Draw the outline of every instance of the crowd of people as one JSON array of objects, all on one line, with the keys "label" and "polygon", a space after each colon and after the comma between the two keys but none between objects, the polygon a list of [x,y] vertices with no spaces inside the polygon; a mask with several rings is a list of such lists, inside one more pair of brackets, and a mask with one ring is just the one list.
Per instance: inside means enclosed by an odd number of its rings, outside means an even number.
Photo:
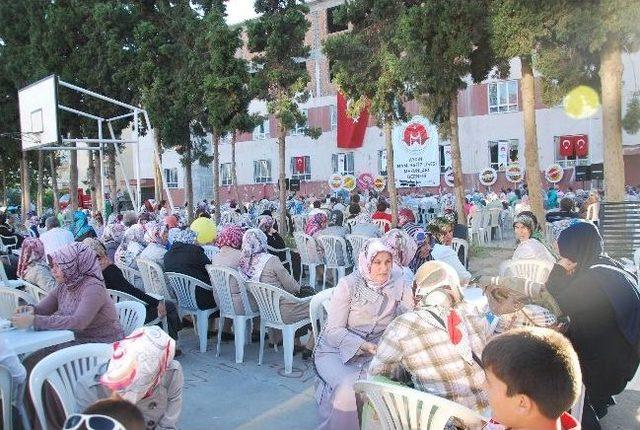
[{"label": "crowd of people", "polygon": [[[388,201],[381,195],[327,196],[323,198],[290,196],[285,211],[289,231],[305,233],[311,240],[306,252],[323,262],[327,237],[363,236],[362,248],[355,251],[347,240],[336,257],[340,265],[353,266],[348,275],[321,280],[333,290],[327,309],[327,320],[315,341],[308,326],[297,331],[294,352],[311,361],[317,375],[315,398],[318,405],[319,429],[359,430],[362,419],[377,420],[363,412],[363,397],[353,389],[356,381],[370,379],[402,384],[455,402],[491,419],[484,428],[560,429],[600,429],[599,421],[635,373],[640,361],[640,294],[636,277],[604,253],[599,227],[585,218],[588,206],[599,201],[599,193],[550,188],[545,200],[546,220],[553,228],[552,240],[542,232],[528,202],[525,188],[484,193],[468,191],[464,211],[468,219],[491,207],[501,211],[501,225],[513,229],[516,243],[512,260],[539,260],[553,267],[546,284],[512,277],[473,277],[465,253],[451,247],[455,238],[470,241],[468,225],[459,222],[452,195],[400,196],[397,224],[393,226]],[[278,203],[264,199],[247,204],[199,202],[193,221],[180,209],[172,211],[165,202],[146,201],[140,210],[109,214],[106,223],[98,212],[66,210],[42,220],[32,216],[20,228],[15,216],[0,215],[0,231],[20,253],[19,259],[11,253],[1,258],[9,279],[19,278],[43,290],[44,298],[35,305],[20,306],[10,318],[14,327],[40,330],[71,329],[76,340],[37,351],[19,363],[6,344],[0,342],[0,363],[7,365],[18,382],[24,382],[37,363],[55,351],[85,343],[113,343],[112,358],[80,381],[76,390],[78,406],[85,412],[66,417],[54,389],[46,387],[47,428],[137,428],[176,430],[182,407],[183,374],[180,363],[179,332],[195,322],[180,317],[174,301],[156,299],[122,273],[144,261],[152,261],[165,271],[185,274],[211,286],[208,265],[232,268],[243,280],[268,284],[294,295],[296,300],[281,299],[280,307],[285,324],[309,318],[309,305],[318,285],[302,284],[299,253],[287,249],[287,238],[277,228]],[[146,324],[166,316],[167,332],[155,325],[145,326],[125,337],[108,290],[122,291],[145,303]],[[249,293],[249,304],[243,300],[241,286],[233,279],[229,286],[236,312],[258,311],[256,299]],[[195,287],[198,309],[214,309],[219,299],[214,289]],[[466,290],[482,287],[489,307],[480,309],[465,300]],[[567,412],[584,389],[583,417],[571,417]],[[221,332],[222,340],[233,340],[233,326],[228,319]],[[269,330],[269,343],[283,342],[279,331]],[[34,423],[33,401],[25,398],[27,416]],[[113,426],[90,426],[95,418]],[[463,429],[469,423],[451,422]]]}]

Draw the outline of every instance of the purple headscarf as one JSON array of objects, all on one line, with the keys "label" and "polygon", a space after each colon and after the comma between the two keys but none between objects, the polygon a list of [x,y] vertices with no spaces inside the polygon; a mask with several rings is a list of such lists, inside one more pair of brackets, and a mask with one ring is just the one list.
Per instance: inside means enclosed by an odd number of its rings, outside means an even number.
[{"label": "purple headscarf", "polygon": [[305,233],[310,236],[312,236],[317,232],[327,227],[328,223],[328,218],[326,214],[322,213],[316,213],[308,219],[305,228]]},{"label": "purple headscarf", "polygon": [[265,234],[269,234],[273,228],[275,222],[272,216],[268,215],[263,215],[258,217],[258,228],[264,232]]},{"label": "purple headscarf", "polygon": [[81,242],[76,242],[67,245],[54,252],[51,256],[52,261],[60,268],[63,276],[63,282],[59,284],[69,290],[74,290],[88,277],[97,279],[99,281],[103,281],[102,272],[95,251],[86,244]]},{"label": "purple headscarf", "polygon": [[401,267],[407,267],[414,257],[418,247],[416,241],[404,231],[400,229],[392,229],[383,236],[382,240],[392,251],[394,261]]},{"label": "purple headscarf", "polygon": [[241,227],[237,225],[233,224],[229,224],[224,226],[221,231],[218,235],[216,242],[216,246],[220,248],[225,247],[230,247],[236,249],[240,249],[242,246],[242,241],[245,230]]}]

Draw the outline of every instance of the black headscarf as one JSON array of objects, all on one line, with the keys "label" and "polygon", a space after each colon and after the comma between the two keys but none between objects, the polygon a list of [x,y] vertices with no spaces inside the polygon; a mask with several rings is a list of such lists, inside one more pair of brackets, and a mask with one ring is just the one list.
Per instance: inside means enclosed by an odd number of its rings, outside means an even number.
[{"label": "black headscarf", "polygon": [[[609,300],[613,309],[619,329],[631,345],[636,345],[640,337],[640,293],[637,282],[634,276],[624,271],[621,265],[604,253],[602,237],[594,224],[585,222],[575,224],[562,231],[558,239],[559,254],[577,264],[576,274],[584,273],[589,270],[590,279],[597,280],[600,287]],[[605,268],[591,268],[595,264],[609,266]]]}]

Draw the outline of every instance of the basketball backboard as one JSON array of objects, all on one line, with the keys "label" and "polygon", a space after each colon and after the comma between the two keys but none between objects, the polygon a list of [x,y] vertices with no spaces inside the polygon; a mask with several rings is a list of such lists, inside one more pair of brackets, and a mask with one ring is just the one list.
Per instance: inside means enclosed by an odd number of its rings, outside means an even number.
[{"label": "basketball backboard", "polygon": [[52,75],[45,78],[19,90],[18,95],[21,133],[22,139],[22,149],[25,150],[33,149],[47,145],[59,143],[59,135],[57,113],[57,79],[56,75]]}]

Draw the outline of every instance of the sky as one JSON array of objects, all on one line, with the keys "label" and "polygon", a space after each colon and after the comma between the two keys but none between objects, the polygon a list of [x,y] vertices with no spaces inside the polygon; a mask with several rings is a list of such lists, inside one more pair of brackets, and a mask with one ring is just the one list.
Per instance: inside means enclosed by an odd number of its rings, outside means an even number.
[{"label": "sky", "polygon": [[228,0],[227,5],[227,23],[231,25],[245,20],[256,16],[253,6],[254,0]]}]

